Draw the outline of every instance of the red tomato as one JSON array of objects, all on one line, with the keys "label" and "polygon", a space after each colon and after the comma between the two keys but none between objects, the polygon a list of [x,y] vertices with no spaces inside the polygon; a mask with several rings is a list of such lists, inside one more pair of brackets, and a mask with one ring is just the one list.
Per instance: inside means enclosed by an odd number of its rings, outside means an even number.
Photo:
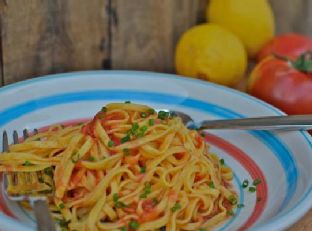
[{"label": "red tomato", "polygon": [[[259,63],[252,72],[249,81],[248,90],[250,94],[263,100],[275,106],[288,114],[312,114],[312,74],[307,72],[300,71],[293,67],[293,63],[286,60],[272,57],[268,57]],[[309,55],[311,59],[311,54],[309,54]]]},{"label": "red tomato", "polygon": [[288,34],[277,36],[274,38],[262,48],[257,57],[258,61],[260,61],[269,56],[273,54],[289,58],[290,59],[295,59],[303,53],[307,51],[312,51],[312,38],[303,35],[292,33]]}]

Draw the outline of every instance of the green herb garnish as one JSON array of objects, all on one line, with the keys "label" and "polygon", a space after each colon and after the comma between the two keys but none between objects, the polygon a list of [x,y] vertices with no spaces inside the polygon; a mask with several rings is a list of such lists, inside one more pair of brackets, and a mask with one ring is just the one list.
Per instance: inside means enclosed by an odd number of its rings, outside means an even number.
[{"label": "green herb garnish", "polygon": [[227,210],[227,215],[232,216],[234,215],[234,212],[231,210]]},{"label": "green herb garnish", "polygon": [[59,206],[60,209],[64,209],[65,207],[64,203],[60,203]]},{"label": "green herb garnish", "polygon": [[113,147],[115,145],[114,141],[110,140],[108,143],[108,147]]},{"label": "green herb garnish", "polygon": [[130,101],[125,101],[125,104],[130,104],[132,102]]},{"label": "green herb garnish", "polygon": [[254,193],[256,190],[256,188],[254,187],[249,187],[248,190],[249,192]]},{"label": "green herb garnish", "polygon": [[232,195],[228,198],[229,202],[233,205],[236,205],[237,203],[237,198],[233,195]]},{"label": "green herb garnish", "polygon": [[150,125],[148,126],[153,126],[155,124],[155,120],[153,119],[149,119],[148,124]]},{"label": "green herb garnish", "polygon": [[246,179],[245,179],[242,184],[243,189],[244,188],[247,188],[249,184],[249,181]]},{"label": "green herb garnish", "polygon": [[171,209],[172,212],[176,212],[177,210],[181,209],[181,205],[179,203],[175,203],[175,204]]},{"label": "green herb garnish", "polygon": [[130,134],[127,134],[125,137],[121,138],[121,143],[124,143],[130,141]]},{"label": "green herb garnish", "polygon": [[96,160],[95,157],[91,156],[87,159],[92,162]]},{"label": "green herb garnish", "polygon": [[53,177],[53,171],[51,167],[47,167],[49,168],[45,168],[44,171],[45,174],[51,177]]},{"label": "green herb garnish", "polygon": [[258,178],[253,181],[253,185],[256,186],[261,183],[261,179],[259,178]]},{"label": "green herb garnish", "polygon": [[107,110],[107,108],[106,107],[102,107],[101,112],[106,112]]},{"label": "green herb garnish", "polygon": [[211,188],[215,188],[215,186],[213,182],[214,181],[210,181],[208,184],[209,187]]},{"label": "green herb garnish", "polygon": [[143,192],[140,196],[140,198],[147,198],[147,195],[151,193],[151,191],[152,191],[150,182],[145,182],[144,186],[145,184]]},{"label": "green herb garnish", "polygon": [[146,171],[146,166],[142,166],[141,168],[140,166],[140,173],[145,173]]},{"label": "green herb garnish", "polygon": [[133,229],[137,229],[139,226],[139,225],[138,221],[133,220],[129,222],[129,228]]},{"label": "green herb garnish", "polygon": [[136,134],[134,133],[138,130],[139,126],[138,123],[134,123],[132,124],[131,133],[134,134]]},{"label": "green herb garnish", "polygon": [[169,112],[161,111],[159,111],[158,114],[158,118],[162,120],[164,120],[168,118],[169,116]]},{"label": "green herb garnish", "polygon": [[220,164],[222,165],[226,164],[225,163],[224,159],[220,159]]},{"label": "green herb garnish", "polygon": [[23,166],[32,166],[35,165],[30,162],[30,161],[26,160],[23,164]]},{"label": "green herb garnish", "polygon": [[237,208],[243,208],[244,206],[244,204],[237,204]]}]

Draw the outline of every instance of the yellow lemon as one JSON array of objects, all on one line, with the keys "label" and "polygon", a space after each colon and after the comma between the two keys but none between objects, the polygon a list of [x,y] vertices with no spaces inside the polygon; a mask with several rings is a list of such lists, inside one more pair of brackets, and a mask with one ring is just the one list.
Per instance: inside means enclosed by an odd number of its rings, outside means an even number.
[{"label": "yellow lemon", "polygon": [[242,41],[245,46],[250,57],[254,57],[258,53],[265,43],[266,43],[273,37],[274,33],[274,19],[273,15],[272,10],[267,0],[211,0],[208,6],[207,11],[207,18],[209,22],[216,23],[230,30],[238,36]]},{"label": "yellow lemon", "polygon": [[221,84],[230,86],[236,84],[244,75],[247,64],[247,55],[243,45],[239,39],[231,32],[215,24],[207,23],[193,27],[183,34],[177,44],[175,55],[176,69],[178,74],[191,77],[198,78]]}]

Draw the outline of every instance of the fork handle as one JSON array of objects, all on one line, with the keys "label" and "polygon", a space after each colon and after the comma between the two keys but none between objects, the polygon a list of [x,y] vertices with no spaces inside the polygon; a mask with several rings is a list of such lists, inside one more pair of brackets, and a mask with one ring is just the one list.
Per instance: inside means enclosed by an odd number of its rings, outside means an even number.
[{"label": "fork handle", "polygon": [[35,216],[37,220],[37,230],[40,231],[56,231],[55,225],[50,214],[49,208],[45,198],[39,198],[33,201],[33,208]]},{"label": "fork handle", "polygon": [[200,130],[205,129],[229,129],[252,130],[283,130],[287,131],[294,130],[307,130],[312,129],[312,115],[293,115],[289,116],[273,116],[254,118],[233,119],[221,120],[206,120],[192,125],[190,126]]}]

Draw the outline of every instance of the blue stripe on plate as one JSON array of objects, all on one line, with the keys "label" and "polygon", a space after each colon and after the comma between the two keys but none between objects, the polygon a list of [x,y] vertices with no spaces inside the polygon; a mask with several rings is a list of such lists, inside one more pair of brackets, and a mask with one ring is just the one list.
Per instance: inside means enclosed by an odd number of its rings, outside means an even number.
[{"label": "blue stripe on plate", "polygon": [[[26,102],[6,109],[0,112],[0,127],[11,121],[31,112],[56,105],[82,101],[107,100],[139,100],[169,104],[175,105],[178,104],[194,109],[203,111],[225,118],[242,118],[244,116],[233,111],[220,106],[195,99],[168,94],[141,91],[121,90],[92,90],[86,91],[75,92],[53,95],[32,100]],[[298,174],[295,161],[284,143],[277,137],[271,133],[268,132],[252,131],[249,133],[259,139],[271,150],[281,163],[285,173],[287,181],[287,191],[280,209],[281,209],[287,206],[295,191],[297,186]]]}]

